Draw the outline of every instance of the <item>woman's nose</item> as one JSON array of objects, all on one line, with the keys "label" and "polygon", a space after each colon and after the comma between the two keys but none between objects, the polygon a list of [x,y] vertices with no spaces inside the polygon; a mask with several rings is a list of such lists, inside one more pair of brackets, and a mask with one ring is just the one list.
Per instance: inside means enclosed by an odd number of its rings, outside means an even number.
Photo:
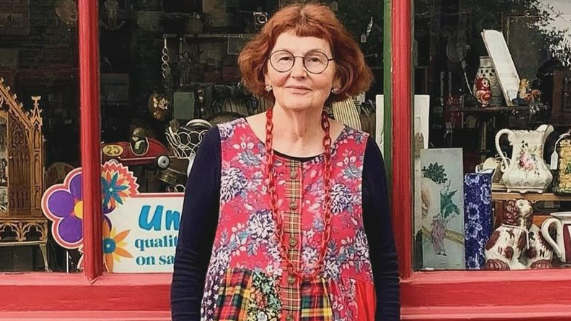
[{"label": "woman's nose", "polygon": [[295,78],[303,77],[307,76],[307,72],[304,65],[303,61],[303,57],[294,57],[295,61],[291,71],[291,76]]}]

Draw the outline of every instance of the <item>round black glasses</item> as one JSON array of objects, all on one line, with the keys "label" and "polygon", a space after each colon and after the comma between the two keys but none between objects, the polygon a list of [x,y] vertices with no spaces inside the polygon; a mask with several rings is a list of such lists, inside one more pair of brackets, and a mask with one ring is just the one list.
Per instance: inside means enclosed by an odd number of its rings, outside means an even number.
[{"label": "round black glasses", "polygon": [[326,70],[330,61],[334,60],[334,58],[330,58],[324,53],[317,51],[312,51],[302,56],[295,56],[290,52],[286,50],[280,50],[272,53],[269,60],[272,67],[277,71],[282,73],[290,71],[293,67],[295,63],[295,58],[302,58],[303,64],[307,71],[313,74],[320,74]]}]

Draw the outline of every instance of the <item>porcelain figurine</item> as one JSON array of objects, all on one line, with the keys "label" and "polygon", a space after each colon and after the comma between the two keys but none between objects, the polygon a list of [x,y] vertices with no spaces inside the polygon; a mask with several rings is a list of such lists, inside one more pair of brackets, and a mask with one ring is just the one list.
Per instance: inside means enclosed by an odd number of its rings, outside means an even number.
[{"label": "porcelain figurine", "polygon": [[475,88],[476,88],[475,92],[475,96],[477,100],[481,105],[483,107],[485,107],[489,105],[491,100],[492,94],[491,90],[490,81],[488,78],[482,77],[478,77],[476,80]]},{"label": "porcelain figurine", "polygon": [[524,269],[527,267],[520,261],[523,252],[527,249],[528,239],[528,232],[527,225],[533,211],[530,201],[526,199],[508,200],[504,213],[504,219],[501,226],[494,231],[487,242],[485,251],[486,263],[484,269],[489,270],[515,270]]},{"label": "porcelain figurine", "polygon": [[539,90],[534,89],[534,90],[530,89],[529,80],[527,79],[521,79],[519,85],[518,89],[517,98],[513,99],[512,102],[517,105],[523,106],[530,105],[534,105],[535,101],[541,94]]},{"label": "porcelain figurine", "polygon": [[[476,74],[474,83],[473,87],[473,91],[475,96],[479,101],[478,95],[488,101],[486,105],[496,106],[500,106],[503,101],[503,92],[496,73],[491,57],[487,56],[480,56],[480,63]],[[484,84],[481,84],[489,88],[489,94],[487,91],[478,93],[478,79],[485,79]]]},{"label": "porcelain figurine", "polygon": [[[533,131],[502,129],[496,134],[495,143],[498,152],[502,159],[502,179],[506,186],[507,192],[516,192],[525,193],[530,192],[543,193],[552,181],[553,177],[550,171],[547,167],[543,159],[543,151],[545,141],[549,135],[554,130],[553,126],[543,124]],[[510,145],[513,146],[511,161],[507,159],[500,146],[500,137],[505,134],[508,135]]]},{"label": "porcelain figurine", "polygon": [[551,268],[552,264],[551,262],[553,258],[553,250],[551,246],[543,236],[540,228],[536,225],[532,224],[528,232],[528,248],[526,251],[526,256],[527,260],[526,267],[532,269],[538,269]]}]

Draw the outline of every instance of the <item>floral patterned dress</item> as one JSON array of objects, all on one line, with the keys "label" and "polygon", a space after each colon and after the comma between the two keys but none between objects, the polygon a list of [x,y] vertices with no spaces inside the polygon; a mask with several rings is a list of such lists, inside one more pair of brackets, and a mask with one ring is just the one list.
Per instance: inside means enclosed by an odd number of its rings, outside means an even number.
[{"label": "floral patterned dress", "polygon": [[[362,176],[364,155],[368,134],[346,127],[332,145],[331,200],[332,220],[332,231],[325,258],[322,277],[312,280],[295,278],[288,273],[285,262],[281,258],[277,241],[274,233],[275,223],[272,217],[265,173],[266,152],[264,143],[258,139],[244,118],[219,126],[221,146],[221,182],[219,220],[207,274],[201,310],[202,320],[281,320],[285,321],[312,320],[345,320],[366,321],[375,319],[375,291],[369,254],[369,247],[362,220]],[[301,265],[304,273],[309,275],[317,261],[324,227],[322,205],[324,197],[323,184],[323,155],[302,161],[276,155],[275,164],[278,204],[279,211],[283,217],[285,240],[290,244],[289,259]]]}]

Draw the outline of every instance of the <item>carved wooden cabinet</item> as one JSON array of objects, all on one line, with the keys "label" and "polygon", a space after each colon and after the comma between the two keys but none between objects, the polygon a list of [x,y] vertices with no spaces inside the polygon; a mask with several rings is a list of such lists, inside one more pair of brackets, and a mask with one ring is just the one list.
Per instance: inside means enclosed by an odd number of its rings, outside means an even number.
[{"label": "carved wooden cabinet", "polygon": [[17,96],[11,92],[9,88],[0,77],[0,246],[39,245],[43,255],[46,270],[48,269],[46,249],[48,230],[48,223],[41,209],[41,200],[44,189],[44,139],[42,133],[42,120],[38,102],[41,97],[32,97],[35,106],[28,112],[24,110],[23,105],[17,101]]},{"label": "carved wooden cabinet", "polygon": [[553,78],[553,103],[550,123],[556,125],[561,125],[568,126],[571,122],[571,71],[555,71]]}]

